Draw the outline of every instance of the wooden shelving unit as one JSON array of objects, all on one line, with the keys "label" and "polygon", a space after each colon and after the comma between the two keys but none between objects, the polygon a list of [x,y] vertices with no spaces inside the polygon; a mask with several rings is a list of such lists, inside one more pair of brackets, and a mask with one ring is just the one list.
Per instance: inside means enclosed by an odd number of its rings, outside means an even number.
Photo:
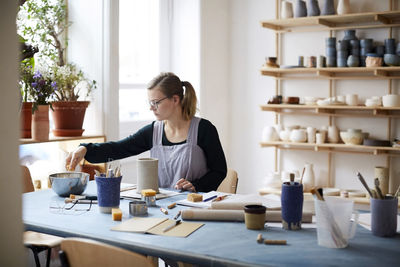
[{"label": "wooden shelving unit", "polygon": [[307,17],[283,19],[267,20],[261,21],[261,26],[279,32],[302,32],[313,31],[336,30],[341,30],[355,28],[375,28],[400,27],[400,11],[396,11],[373,12],[361,13],[355,13],[343,15],[333,15],[323,16]]},{"label": "wooden shelving unit", "polygon": [[400,148],[394,147],[383,147],[373,146],[357,145],[337,144],[323,143],[325,144],[303,143],[290,142],[276,141],[272,141],[268,142],[260,142],[261,147],[275,147],[281,149],[309,150],[319,152],[317,151],[328,152],[334,152],[364,154],[374,154],[372,155],[386,154],[392,156],[400,156]]},{"label": "wooden shelving unit", "polygon": [[[329,36],[334,37],[336,31],[351,29],[371,29],[388,28],[388,38],[392,38],[392,31],[394,27],[400,27],[400,10],[393,10],[394,4],[389,0],[389,11],[357,13],[342,15],[336,15],[280,19],[279,15],[281,0],[275,0],[276,10],[275,14],[276,19],[260,21],[261,27],[275,31],[275,52],[278,64],[283,65],[282,58],[282,35],[294,32],[308,32],[329,31]],[[262,67],[260,71],[261,75],[273,77],[275,81],[274,95],[285,95],[282,91],[284,80],[307,80],[316,79],[329,81],[328,97],[334,97],[336,90],[335,80],[387,80],[389,85],[385,88],[380,88],[381,92],[377,92],[377,95],[392,94],[393,80],[400,80],[400,66],[392,67],[354,67],[316,68],[305,68],[288,66],[291,68],[276,68]],[[260,110],[275,113],[275,124],[281,123],[282,116],[288,115],[325,116],[329,117],[329,125],[334,125],[336,117],[358,117],[387,119],[388,125],[385,130],[388,139],[392,139],[392,119],[400,117],[400,107],[389,108],[385,107],[368,107],[364,106],[330,105],[325,106],[313,105],[273,104],[260,105]],[[324,143],[326,144],[295,143],[291,142],[276,141],[259,143],[261,147],[273,147],[275,154],[275,171],[278,171],[279,150],[302,150],[328,153],[328,184],[332,185],[331,173],[332,153],[346,153],[380,155],[386,155],[386,166],[390,168],[390,158],[400,156],[400,147],[382,147]]]},{"label": "wooden shelving unit", "polygon": [[322,116],[345,117],[363,117],[396,118],[400,118],[400,107],[373,107],[359,106],[337,105],[327,105],[323,106],[317,105],[286,104],[268,104],[266,105],[261,105],[260,107],[262,111],[266,111],[275,112],[279,114],[306,115]]},{"label": "wooden shelving unit", "polygon": [[346,67],[338,68],[340,67],[328,68],[287,68],[289,69],[281,68],[275,68],[261,67],[261,73],[262,75],[274,77],[278,79],[328,79],[333,80],[338,79],[342,80],[347,79],[379,79],[377,80],[386,79],[400,79],[400,67]]},{"label": "wooden shelving unit", "polygon": [[67,137],[50,137],[49,140],[45,141],[39,141],[31,139],[20,139],[20,144],[22,145],[27,144],[46,143],[51,142],[70,141],[78,140],[97,139],[104,139],[105,141],[105,136],[103,135],[87,135],[89,136],[85,136]]}]

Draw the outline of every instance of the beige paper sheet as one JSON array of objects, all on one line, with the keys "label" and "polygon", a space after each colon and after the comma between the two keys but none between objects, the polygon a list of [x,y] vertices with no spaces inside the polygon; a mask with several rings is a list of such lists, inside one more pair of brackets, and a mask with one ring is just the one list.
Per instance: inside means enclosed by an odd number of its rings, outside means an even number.
[{"label": "beige paper sheet", "polygon": [[174,223],[174,220],[167,220],[169,221],[165,221],[158,225],[150,229],[147,233],[166,236],[182,237],[186,237],[204,225],[203,223],[183,222],[180,223],[170,230],[163,232],[164,229]]},{"label": "beige paper sheet", "polygon": [[150,229],[168,220],[167,218],[159,218],[135,217],[133,218],[125,221],[111,228],[111,230],[118,231],[134,232],[141,233],[145,233]]},{"label": "beige paper sheet", "polygon": [[186,237],[204,225],[203,223],[183,222],[166,232],[163,232],[163,230],[175,221],[165,218],[159,218],[135,217],[125,221],[111,228],[111,230],[118,231],[132,232],[141,233],[147,233],[166,236]]}]

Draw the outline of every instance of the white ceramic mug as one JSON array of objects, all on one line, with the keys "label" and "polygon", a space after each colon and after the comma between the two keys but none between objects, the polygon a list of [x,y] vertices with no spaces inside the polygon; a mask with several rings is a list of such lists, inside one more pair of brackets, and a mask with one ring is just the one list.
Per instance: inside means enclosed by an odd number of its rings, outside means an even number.
[{"label": "white ceramic mug", "polygon": [[316,144],[321,144],[325,143],[325,134],[323,133],[316,133]]},{"label": "white ceramic mug", "polygon": [[346,104],[352,106],[357,106],[358,104],[358,95],[356,94],[347,94],[346,97]]},{"label": "white ceramic mug", "polygon": [[400,106],[400,95],[390,94],[382,97],[382,102],[384,107],[395,107]]},{"label": "white ceramic mug", "polygon": [[307,127],[307,142],[310,143],[315,143],[316,141],[316,129],[313,127]]}]

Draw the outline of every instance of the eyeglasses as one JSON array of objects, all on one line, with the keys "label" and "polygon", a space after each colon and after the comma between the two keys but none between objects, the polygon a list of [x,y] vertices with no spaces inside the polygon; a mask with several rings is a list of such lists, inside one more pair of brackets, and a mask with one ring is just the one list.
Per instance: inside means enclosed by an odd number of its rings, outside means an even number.
[{"label": "eyeglasses", "polygon": [[158,105],[161,104],[159,103],[166,99],[169,97],[165,97],[159,100],[153,100],[149,101],[149,103],[150,107],[156,110],[158,109]]}]

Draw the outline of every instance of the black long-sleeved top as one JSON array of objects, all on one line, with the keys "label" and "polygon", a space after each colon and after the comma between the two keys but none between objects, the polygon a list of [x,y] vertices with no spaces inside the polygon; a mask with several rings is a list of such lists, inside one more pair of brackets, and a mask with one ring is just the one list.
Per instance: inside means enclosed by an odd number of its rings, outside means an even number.
[{"label": "black long-sleeved top", "polygon": [[[209,121],[205,119],[201,119],[199,123],[197,145],[202,148],[205,154],[207,166],[209,170],[204,176],[192,182],[198,192],[206,192],[216,190],[219,185],[225,177],[227,172],[227,168],[225,156],[221,145],[216,127]],[[140,154],[152,148],[154,122],[143,127],[134,134],[119,141],[114,141],[102,143],[92,143],[80,144],[88,149],[85,158],[89,162],[95,163],[106,162],[111,159],[116,160]],[[186,143],[186,140],[179,143],[172,143],[166,138],[165,131],[163,131],[162,144],[166,146],[178,145]]]}]

